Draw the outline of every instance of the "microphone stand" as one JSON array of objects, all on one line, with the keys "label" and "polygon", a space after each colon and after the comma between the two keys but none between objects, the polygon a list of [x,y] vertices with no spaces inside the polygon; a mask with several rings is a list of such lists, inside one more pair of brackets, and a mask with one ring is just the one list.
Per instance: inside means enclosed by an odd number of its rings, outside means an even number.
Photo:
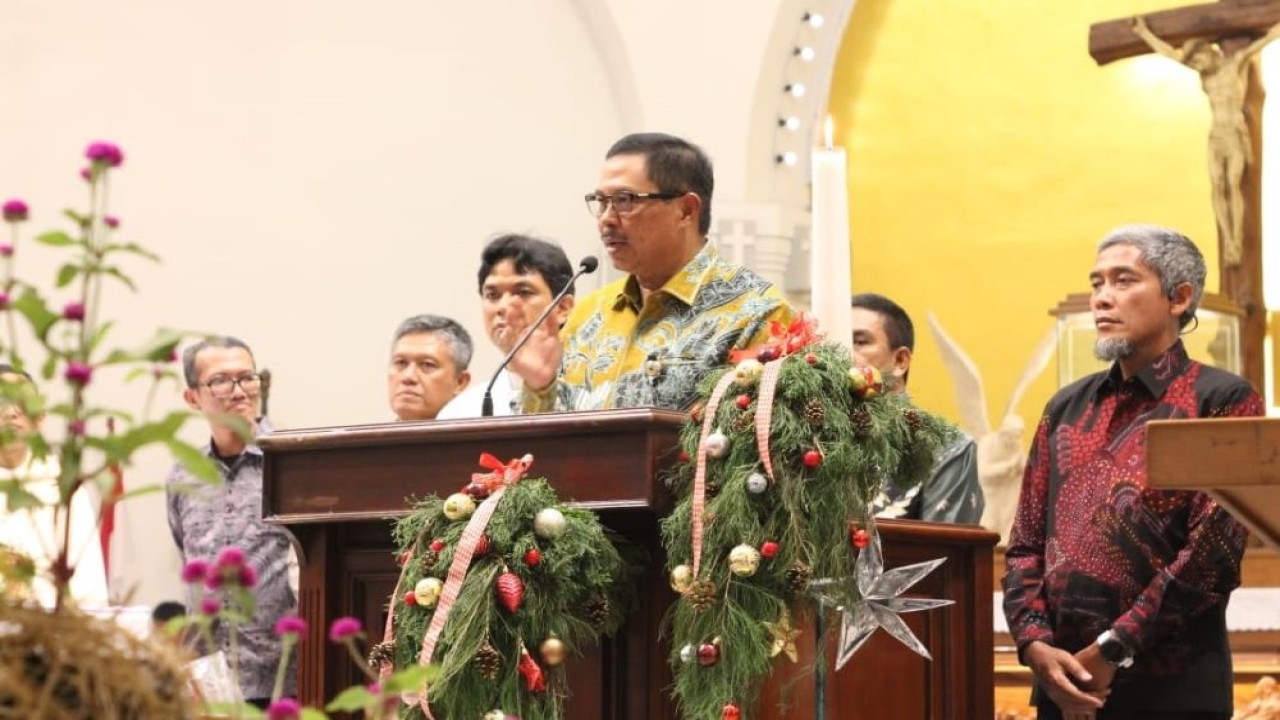
[{"label": "microphone stand", "polygon": [[492,389],[497,380],[516,354],[531,338],[538,328],[549,316],[563,298],[572,291],[574,284],[581,276],[595,271],[598,266],[598,259],[594,256],[586,256],[580,263],[579,268],[562,289],[550,302],[533,325],[528,328],[511,351],[507,353],[486,386],[482,402],[482,417],[492,417],[494,409],[493,404]]}]

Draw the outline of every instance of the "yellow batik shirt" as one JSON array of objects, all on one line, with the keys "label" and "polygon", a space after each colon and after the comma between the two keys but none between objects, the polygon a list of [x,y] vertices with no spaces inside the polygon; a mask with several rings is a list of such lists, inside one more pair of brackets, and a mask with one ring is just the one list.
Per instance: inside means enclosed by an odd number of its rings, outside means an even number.
[{"label": "yellow batik shirt", "polygon": [[523,412],[576,411],[645,406],[681,409],[691,406],[697,396],[697,383],[710,370],[727,364],[730,350],[764,343],[769,337],[770,321],[790,322],[792,310],[777,288],[748,269],[726,262],[709,242],[680,272],[642,302],[636,278],[623,278],[582,299],[574,309],[560,335],[565,347],[558,379],[544,391],[522,393]]}]

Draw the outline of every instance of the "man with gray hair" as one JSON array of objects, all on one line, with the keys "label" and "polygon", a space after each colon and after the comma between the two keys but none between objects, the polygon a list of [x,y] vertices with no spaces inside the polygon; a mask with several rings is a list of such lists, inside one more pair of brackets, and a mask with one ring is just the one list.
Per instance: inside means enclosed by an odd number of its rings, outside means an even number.
[{"label": "man with gray hair", "polygon": [[1203,255],[1187,237],[1166,228],[1137,225],[1115,229],[1101,240],[1090,276],[1092,309],[1097,335],[1095,353],[1113,366],[1063,388],[1049,401],[1035,434],[1006,555],[1004,609],[1022,662],[1033,670],[1038,718],[1092,719],[1133,718],[1228,719],[1232,710],[1232,665],[1225,620],[1228,596],[1239,583],[1246,529],[1203,492],[1160,492],[1147,488],[1145,426],[1147,420],[1263,415],[1262,398],[1244,379],[1189,359],[1179,335],[1194,319],[1207,277]]},{"label": "man with gray hair", "polygon": [[468,368],[473,352],[472,340],[466,330],[454,320],[442,316],[424,314],[413,316],[403,321],[396,330],[393,340],[387,378],[389,405],[399,421],[418,421],[435,419],[443,407],[466,388],[471,379]]}]

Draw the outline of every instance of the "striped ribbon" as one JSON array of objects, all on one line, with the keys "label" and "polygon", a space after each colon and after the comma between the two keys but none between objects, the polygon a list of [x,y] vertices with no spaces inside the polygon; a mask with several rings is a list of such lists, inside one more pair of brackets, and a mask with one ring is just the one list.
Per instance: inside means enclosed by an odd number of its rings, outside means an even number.
[{"label": "striped ribbon", "polygon": [[718,406],[729,386],[734,382],[735,373],[731,370],[725,372],[715,387],[705,407],[703,422],[699,443],[692,501],[692,575],[695,580],[698,576],[702,551],[703,515],[705,510],[707,449],[706,441],[712,429]]}]

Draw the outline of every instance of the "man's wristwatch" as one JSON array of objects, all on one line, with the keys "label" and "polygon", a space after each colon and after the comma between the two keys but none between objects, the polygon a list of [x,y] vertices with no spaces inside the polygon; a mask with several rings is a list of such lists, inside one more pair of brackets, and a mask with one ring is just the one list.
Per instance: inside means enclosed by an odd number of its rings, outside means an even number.
[{"label": "man's wristwatch", "polygon": [[1103,659],[1111,665],[1118,668],[1127,668],[1133,665],[1133,657],[1129,650],[1110,630],[1106,630],[1098,636],[1096,641]]}]

